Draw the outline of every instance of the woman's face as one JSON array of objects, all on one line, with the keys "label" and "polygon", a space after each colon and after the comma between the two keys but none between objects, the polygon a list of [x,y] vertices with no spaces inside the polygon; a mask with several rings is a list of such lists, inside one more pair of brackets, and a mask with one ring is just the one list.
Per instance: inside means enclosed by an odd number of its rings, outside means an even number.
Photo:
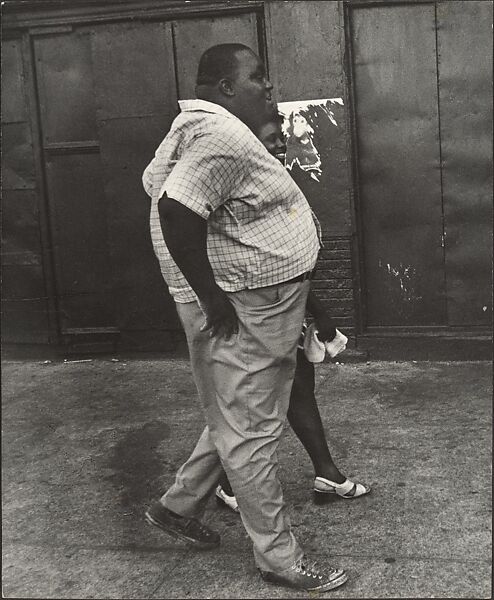
[{"label": "woman's face", "polygon": [[283,161],[286,151],[286,145],[283,133],[281,127],[281,123],[272,121],[274,122],[269,122],[262,126],[259,132],[259,138],[270,154]]}]

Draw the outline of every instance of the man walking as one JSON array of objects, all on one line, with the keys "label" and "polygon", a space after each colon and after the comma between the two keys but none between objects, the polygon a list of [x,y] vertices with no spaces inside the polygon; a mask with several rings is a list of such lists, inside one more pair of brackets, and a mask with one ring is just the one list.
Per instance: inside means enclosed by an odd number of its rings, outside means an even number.
[{"label": "man walking", "polygon": [[181,101],[181,111],[143,176],[144,186],[152,198],[151,229],[154,242],[163,237],[155,246],[162,272],[174,298],[187,338],[194,378],[205,410],[207,425],[190,457],[178,472],[173,486],[146,513],[146,519],[166,532],[204,549],[219,545],[219,536],[198,520],[224,469],[235,492],[243,523],[253,543],[256,563],[265,580],[310,591],[325,591],[339,586],[347,580],[344,571],[331,568],[319,569],[308,561],[292,533],[277,474],[278,466],[276,451],[286,416],[295,365],[295,353],[304,315],[311,273],[317,259],[319,241],[311,209],[304,196],[281,164],[269,154],[254,133],[273,110],[272,88],[259,57],[247,47],[239,44],[224,44],[205,51],[199,63],[196,91],[198,100]]}]

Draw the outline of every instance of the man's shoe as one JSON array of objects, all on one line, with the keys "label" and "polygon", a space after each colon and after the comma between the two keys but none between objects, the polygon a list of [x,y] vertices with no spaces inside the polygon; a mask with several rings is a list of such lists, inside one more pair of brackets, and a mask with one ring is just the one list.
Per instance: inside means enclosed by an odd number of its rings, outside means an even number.
[{"label": "man's shoe", "polygon": [[239,509],[238,504],[234,495],[230,496],[224,490],[221,485],[218,485],[215,492],[216,498],[217,503],[222,506],[225,506],[237,513],[239,513]]},{"label": "man's shoe", "polygon": [[311,592],[325,592],[336,588],[344,584],[348,579],[347,574],[343,570],[330,567],[323,569],[317,567],[314,561],[310,561],[304,556],[293,564],[290,568],[278,573],[260,570],[261,575],[264,580],[268,582]]},{"label": "man's shoe", "polygon": [[158,527],[171,536],[184,541],[199,549],[208,549],[217,547],[220,543],[220,537],[218,533],[213,531],[196,519],[184,517],[177,514],[164,507],[160,502],[155,502],[145,513],[145,518],[149,523]]}]

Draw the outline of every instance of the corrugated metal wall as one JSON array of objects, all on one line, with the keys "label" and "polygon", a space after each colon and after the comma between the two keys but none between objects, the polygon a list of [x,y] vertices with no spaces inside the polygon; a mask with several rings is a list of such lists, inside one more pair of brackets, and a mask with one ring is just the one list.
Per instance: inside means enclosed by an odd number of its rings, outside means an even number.
[{"label": "corrugated metal wall", "polygon": [[437,4],[439,96],[441,112],[441,129],[443,199],[445,228],[445,274],[447,301],[447,320],[449,325],[484,325],[489,327],[492,323],[492,104],[493,44],[492,40],[493,4],[487,0]]},{"label": "corrugated metal wall", "polygon": [[[486,325],[489,321],[490,191],[490,23],[492,8],[490,2],[373,3],[324,1],[290,2],[196,3],[131,0],[125,3],[86,7],[83,2],[67,3],[65,10],[18,12],[4,17],[10,38],[3,41],[4,213],[3,217],[4,341],[33,342],[60,341],[104,348],[172,349],[177,341],[178,320],[152,252],[147,223],[149,204],[139,177],[177,112],[177,99],[191,97],[198,58],[203,50],[216,42],[242,41],[265,55],[278,101],[343,98],[342,120],[317,142],[325,168],[320,184],[309,179],[299,182],[322,222],[325,242],[314,287],[342,328],[394,325]],[[472,31],[483,38],[482,44],[470,44]]]},{"label": "corrugated metal wall", "polygon": [[45,284],[45,274],[43,268],[43,252],[40,232],[44,206],[40,201],[41,189],[36,176],[35,155],[33,145],[32,112],[36,108],[29,104],[24,59],[25,50],[21,39],[7,39],[3,38],[2,46],[2,337],[5,342],[46,343],[50,340],[49,307]]},{"label": "corrugated metal wall", "polygon": [[367,326],[488,326],[492,321],[491,274],[492,254],[492,147],[491,143],[492,61],[492,4],[488,2],[456,2],[354,6],[351,12],[354,92],[357,134],[362,252],[365,268],[365,317]]},{"label": "corrugated metal wall", "polygon": [[442,325],[445,321],[445,303],[443,270],[441,182],[435,35],[435,6],[431,5],[379,6],[354,9],[352,16],[352,36],[359,162],[361,212],[366,291],[366,321],[368,325]]},{"label": "corrugated metal wall", "polygon": [[[57,305],[55,334],[64,343],[83,349],[108,349],[121,348],[146,350],[174,348],[180,328],[174,305],[160,274],[149,236],[149,199],[142,189],[141,175],[178,111],[177,99],[192,97],[198,58],[207,47],[223,41],[240,41],[259,51],[258,42],[263,36],[258,30],[258,12],[248,8],[241,13],[228,11],[215,16],[194,15],[191,19],[182,19],[179,11],[155,20],[126,20],[122,22],[82,23],[37,29],[32,35],[33,99],[39,110],[40,169],[45,188],[46,210],[50,235],[47,241],[54,267],[53,286]],[[6,95],[17,94],[24,81],[11,65],[5,65],[15,81],[5,80]],[[25,302],[31,290],[24,290],[15,306],[21,314],[32,309]],[[6,239],[17,225],[5,222]],[[17,281],[30,282],[30,275],[17,274]],[[28,338],[17,339],[14,330],[10,341],[34,341]],[[11,316],[5,312],[5,321],[11,324]],[[12,293],[7,280],[7,294]]]}]

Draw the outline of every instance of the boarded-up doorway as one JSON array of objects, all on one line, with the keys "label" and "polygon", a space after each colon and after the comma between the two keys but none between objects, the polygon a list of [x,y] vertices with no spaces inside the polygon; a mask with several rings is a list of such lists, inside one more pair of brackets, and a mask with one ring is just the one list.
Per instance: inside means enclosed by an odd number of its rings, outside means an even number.
[{"label": "boarded-up doorway", "polygon": [[36,35],[32,46],[40,119],[43,170],[48,201],[60,333],[63,339],[76,336],[80,339],[107,335],[118,337],[121,347],[141,349],[167,349],[174,344],[174,335],[180,328],[173,302],[163,281],[152,249],[149,232],[149,200],[141,185],[142,173],[178,112],[177,99],[192,98],[199,55],[211,45],[233,41],[244,43],[263,55],[258,41],[263,39],[258,12],[253,10],[240,13],[170,19],[159,21],[139,21],[58,27]]},{"label": "boarded-up doorway", "polygon": [[360,228],[360,250],[363,269],[364,324],[368,331],[376,327],[487,327],[492,322],[491,277],[492,251],[492,167],[492,113],[492,3],[479,1],[465,2],[449,2],[355,6],[350,9],[352,63],[359,183],[358,219]]}]

